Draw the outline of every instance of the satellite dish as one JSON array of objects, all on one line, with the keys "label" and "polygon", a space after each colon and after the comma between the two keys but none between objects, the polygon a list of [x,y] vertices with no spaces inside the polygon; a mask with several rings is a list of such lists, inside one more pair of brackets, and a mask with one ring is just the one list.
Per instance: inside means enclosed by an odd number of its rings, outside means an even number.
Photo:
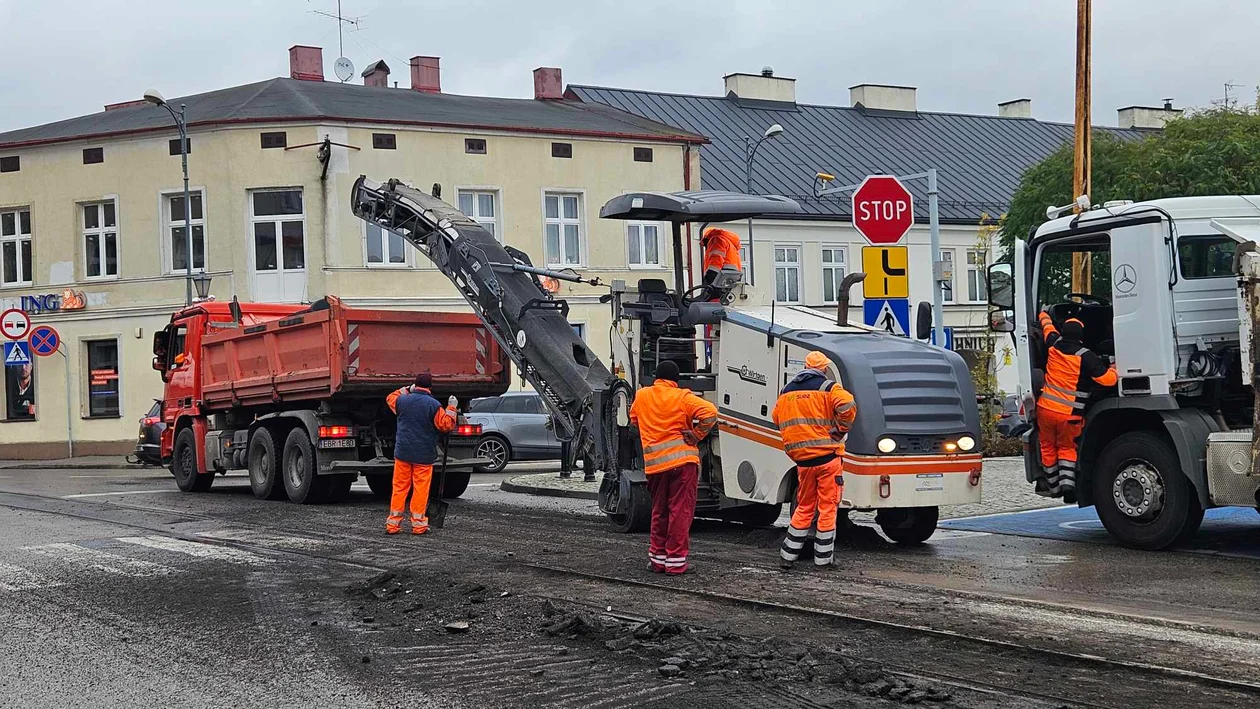
[{"label": "satellite dish", "polygon": [[343,82],[349,81],[354,76],[354,65],[347,57],[339,57],[334,64],[334,71],[337,77]]}]

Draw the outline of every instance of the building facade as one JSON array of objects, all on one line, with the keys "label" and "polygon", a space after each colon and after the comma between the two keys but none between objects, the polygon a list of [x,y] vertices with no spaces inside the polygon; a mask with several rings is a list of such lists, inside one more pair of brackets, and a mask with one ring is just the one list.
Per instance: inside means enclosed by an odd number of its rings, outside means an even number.
[{"label": "building facade", "polygon": [[[290,76],[169,101],[188,108],[193,270],[209,275],[214,298],[309,303],[329,293],[359,307],[462,311],[466,306],[447,280],[400,238],[369,227],[349,211],[350,188],[357,177],[400,178],[425,190],[438,183],[444,197],[537,263],[578,268],[605,281],[668,273],[671,264],[665,225],[600,221],[599,206],[627,190],[683,190],[698,184],[700,136],[615,109],[563,99],[559,69],[539,69],[534,74],[535,100],[443,95],[437,58],[416,56],[411,62],[411,88],[389,88],[388,67],[381,61],[368,68],[362,85],[325,82],[319,48],[291,48]],[[17,308],[60,332],[63,356],[38,357],[31,367],[7,367],[0,402],[0,458],[64,457],[72,439],[76,455],[126,453],[134,444],[138,421],[161,395],[162,381],[150,367],[152,337],[185,302],[187,258],[179,139],[169,113],[157,106],[131,101],[92,115],[0,135],[0,309]],[[612,322],[599,289],[566,284],[562,294],[572,305],[570,320],[598,353]]]}]

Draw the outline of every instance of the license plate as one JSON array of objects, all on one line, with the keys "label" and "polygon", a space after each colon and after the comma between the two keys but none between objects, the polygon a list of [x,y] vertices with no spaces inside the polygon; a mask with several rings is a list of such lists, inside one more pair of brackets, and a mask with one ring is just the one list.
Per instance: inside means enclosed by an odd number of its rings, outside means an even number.
[{"label": "license plate", "polygon": [[347,438],[343,439],[320,439],[318,447],[322,449],[345,448],[355,448],[357,445],[357,440],[352,438]]}]

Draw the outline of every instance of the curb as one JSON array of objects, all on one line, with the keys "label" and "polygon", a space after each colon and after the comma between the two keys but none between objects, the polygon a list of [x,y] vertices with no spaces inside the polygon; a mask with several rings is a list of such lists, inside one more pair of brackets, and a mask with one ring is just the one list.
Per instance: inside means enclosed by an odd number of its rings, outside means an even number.
[{"label": "curb", "polygon": [[8,463],[0,465],[0,470],[138,470],[163,470],[163,467],[118,463],[83,464],[79,463],[59,463],[51,461],[30,461],[19,463]]},{"label": "curb", "polygon": [[536,496],[592,500],[598,500],[598,492],[573,489],[554,488],[524,484],[519,484],[512,481],[516,479],[508,479],[501,482],[499,487],[502,491]]}]

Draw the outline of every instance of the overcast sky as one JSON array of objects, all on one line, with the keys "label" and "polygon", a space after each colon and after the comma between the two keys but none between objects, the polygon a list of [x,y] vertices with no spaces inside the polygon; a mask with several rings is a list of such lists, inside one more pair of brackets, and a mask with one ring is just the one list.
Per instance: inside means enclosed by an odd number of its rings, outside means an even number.
[{"label": "overcast sky", "polygon": [[[409,83],[405,59],[418,54],[441,56],[443,90],[452,93],[531,97],[531,69],[542,65],[562,67],[565,82],[676,92],[720,94],[723,74],[772,66],[778,75],[796,78],[798,101],[847,105],[849,86],[862,82],[917,86],[919,110],[993,114],[999,101],[1028,97],[1037,119],[1072,120],[1075,0],[584,0],[342,0],[343,15],[362,18],[359,29],[344,32],[345,53],[360,70],[373,60],[385,58],[402,87]],[[336,13],[337,0],[112,0],[0,0],[0,130],[25,127],[99,111],[104,104],[134,99],[151,86],[172,97],[288,75],[287,48],[294,44],[322,45],[328,79],[338,52],[337,22],[314,12]],[[1114,126],[1118,106],[1157,105],[1163,97],[1175,97],[1177,106],[1204,106],[1221,99],[1226,81],[1242,85],[1233,92],[1250,102],[1260,81],[1260,3],[1253,0],[1096,0],[1094,11],[1094,123]]]}]

